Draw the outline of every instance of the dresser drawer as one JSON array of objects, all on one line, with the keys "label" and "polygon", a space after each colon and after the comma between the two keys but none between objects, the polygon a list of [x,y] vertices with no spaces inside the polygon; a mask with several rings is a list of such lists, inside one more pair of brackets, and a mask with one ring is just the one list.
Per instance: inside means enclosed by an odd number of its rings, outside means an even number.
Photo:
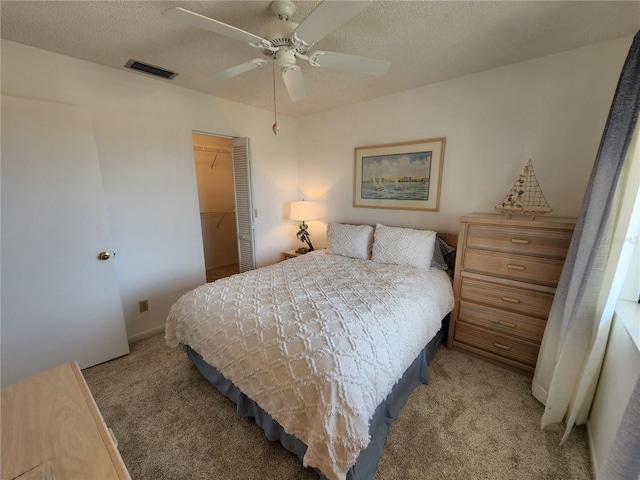
[{"label": "dresser drawer", "polygon": [[535,228],[524,228],[479,224],[470,224],[468,228],[466,248],[484,249],[526,255],[550,257],[564,259],[568,250],[572,235],[572,231]]},{"label": "dresser drawer", "polygon": [[543,335],[546,324],[546,320],[536,318],[500,310],[477,304],[461,301],[458,314],[458,320],[510,336],[516,336],[535,343],[540,343]]},{"label": "dresser drawer", "polygon": [[464,254],[463,270],[526,282],[555,287],[559,279],[564,261],[560,259],[555,259],[540,257],[534,257],[481,250],[469,249]]},{"label": "dresser drawer", "polygon": [[534,343],[529,342],[479,328],[477,328],[459,319],[455,329],[455,337],[454,342],[458,342],[507,358],[520,362],[531,367],[535,367],[539,350],[539,345]]},{"label": "dresser drawer", "polygon": [[460,299],[496,307],[500,309],[540,318],[547,320],[553,299],[553,295],[548,293],[538,292],[515,287],[500,285],[480,280],[468,278],[461,278]]}]

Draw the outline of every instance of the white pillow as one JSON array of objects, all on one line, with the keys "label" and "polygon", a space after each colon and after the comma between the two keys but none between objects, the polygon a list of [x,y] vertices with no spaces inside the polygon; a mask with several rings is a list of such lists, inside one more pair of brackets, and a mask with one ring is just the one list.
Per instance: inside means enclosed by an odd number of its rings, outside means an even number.
[{"label": "white pillow", "polygon": [[328,224],[327,241],[327,250],[329,254],[342,256],[359,259],[370,259],[373,240],[373,227],[366,225],[353,225],[334,223]]},{"label": "white pillow", "polygon": [[377,223],[375,231],[373,247],[372,248],[372,260],[375,262],[402,265],[407,265],[427,270],[430,268],[431,262],[433,255],[436,236],[436,232],[425,230],[417,230],[406,228],[389,227]]}]

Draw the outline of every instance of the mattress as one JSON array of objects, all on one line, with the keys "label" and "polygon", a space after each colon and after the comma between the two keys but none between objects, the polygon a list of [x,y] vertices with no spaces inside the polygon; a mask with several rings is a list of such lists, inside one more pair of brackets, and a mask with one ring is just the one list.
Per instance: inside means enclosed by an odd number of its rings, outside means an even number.
[{"label": "mattress", "polygon": [[173,305],[167,321],[166,340],[170,346],[188,345],[273,418],[290,435],[299,439],[307,446],[302,463],[320,470],[330,479],[344,479],[360,454],[370,443],[369,425],[378,407],[391,393],[394,386],[441,327],[441,320],[454,306],[450,279],[443,271],[384,264],[314,252],[307,255],[201,286],[186,294]]}]

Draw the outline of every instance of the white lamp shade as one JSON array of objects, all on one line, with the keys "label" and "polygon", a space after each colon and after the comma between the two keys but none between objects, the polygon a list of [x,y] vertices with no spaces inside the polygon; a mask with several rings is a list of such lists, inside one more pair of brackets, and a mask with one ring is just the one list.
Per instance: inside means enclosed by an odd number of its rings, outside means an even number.
[{"label": "white lamp shade", "polygon": [[290,211],[290,219],[297,221],[309,221],[317,219],[316,204],[315,202],[303,201],[292,201]]}]

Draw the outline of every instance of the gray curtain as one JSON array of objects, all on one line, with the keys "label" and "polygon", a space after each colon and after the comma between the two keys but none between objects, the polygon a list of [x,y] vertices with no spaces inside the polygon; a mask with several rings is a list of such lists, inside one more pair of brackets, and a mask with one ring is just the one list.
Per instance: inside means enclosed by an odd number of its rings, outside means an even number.
[{"label": "gray curtain", "polygon": [[[610,246],[613,220],[611,215],[621,174],[636,125],[640,108],[640,31],[633,41],[621,73],[569,250],[550,313],[542,343],[532,387],[533,394],[546,406],[542,421],[542,427],[568,419],[566,437],[575,422],[583,424],[594,394],[589,384],[594,384],[598,374],[601,358],[593,358],[593,340],[598,332],[601,319],[596,318],[596,303]],[[591,378],[583,378],[588,358],[592,366]],[[605,352],[603,346],[599,356]]]},{"label": "gray curtain", "polygon": [[583,299],[582,280],[589,277],[600,243],[608,240],[604,236],[611,207],[637,121],[640,108],[640,31],[635,36],[621,73],[593,169],[590,178],[565,264],[571,267],[563,270],[557,294],[565,294],[557,304],[556,309],[561,308],[564,314],[562,333],[564,338],[571,329],[571,318]]}]

